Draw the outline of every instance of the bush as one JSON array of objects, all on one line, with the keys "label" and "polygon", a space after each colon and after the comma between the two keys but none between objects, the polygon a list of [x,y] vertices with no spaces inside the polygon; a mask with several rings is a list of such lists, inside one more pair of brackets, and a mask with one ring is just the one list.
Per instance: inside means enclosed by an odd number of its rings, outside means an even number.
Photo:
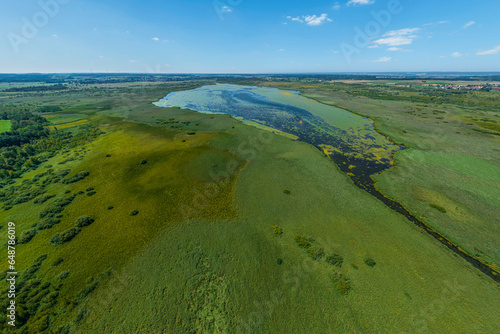
[{"label": "bush", "polygon": [[277,264],[280,265],[283,263],[283,259],[279,258],[277,260]]},{"label": "bush", "polygon": [[70,273],[68,270],[65,270],[58,274],[55,278],[56,281],[59,281],[64,279],[68,277]]},{"label": "bush", "polygon": [[37,230],[35,229],[31,229],[22,232],[18,240],[18,244],[24,244],[28,243],[37,233]]},{"label": "bush", "polygon": [[86,194],[86,195],[90,197],[91,196],[95,195],[97,193],[95,191],[91,191]]},{"label": "bush", "polygon": [[351,289],[351,287],[350,280],[342,275],[342,274],[335,273],[332,275],[332,279],[338,292],[344,295],[348,294]]},{"label": "bush", "polygon": [[69,178],[64,179],[62,182],[62,183],[67,184],[74,183],[79,181],[83,179],[89,175],[90,173],[86,171],[83,171]]},{"label": "bush", "polygon": [[107,210],[112,210],[114,207],[110,205],[108,205],[107,208]]},{"label": "bush", "polygon": [[310,239],[309,239],[305,237],[300,235],[296,235],[295,238],[294,238],[298,246],[302,248],[307,248],[311,247],[311,244]]},{"label": "bush", "polygon": [[64,261],[64,258],[63,257],[59,257],[59,258],[55,260],[52,264],[52,268],[53,267],[57,266]]},{"label": "bush", "polygon": [[85,190],[87,191],[91,191],[95,190],[94,187],[89,187]]},{"label": "bush", "polygon": [[142,165],[147,163],[147,160],[143,159],[144,160],[141,160],[140,164]]},{"label": "bush", "polygon": [[317,260],[321,259],[324,255],[325,253],[323,248],[315,246],[312,246],[307,249],[308,254],[313,260]]},{"label": "bush", "polygon": [[92,217],[85,215],[78,217],[75,222],[76,226],[79,227],[83,227],[87,226],[91,224],[95,221]]},{"label": "bush", "polygon": [[366,265],[371,266],[369,267],[374,267],[376,265],[376,261],[375,263],[374,259],[370,258],[366,258],[364,261]]},{"label": "bush", "polygon": [[130,216],[134,216],[138,214],[140,212],[137,210],[133,210],[130,212]]},{"label": "bush", "polygon": [[326,262],[332,265],[339,267],[341,267],[343,263],[343,258],[342,256],[337,254],[333,254],[326,257]]},{"label": "bush", "polygon": [[273,231],[275,235],[279,235],[283,234],[283,232],[282,228],[276,225],[273,226]]},{"label": "bush", "polygon": [[283,192],[283,193],[288,195],[291,194],[291,191],[287,189],[286,188]]},{"label": "bush", "polygon": [[36,204],[40,204],[44,203],[48,200],[56,196],[54,195],[45,194],[45,195],[35,198],[34,203]]},{"label": "bush", "polygon": [[432,203],[433,204],[429,204],[429,206],[437,210],[442,213],[446,213],[448,211],[445,208],[439,205]]},{"label": "bush", "polygon": [[36,226],[35,226],[37,230],[44,230],[49,229],[61,222],[60,221],[59,219],[52,218],[49,218],[37,223]]},{"label": "bush", "polygon": [[61,245],[73,239],[81,230],[79,227],[73,227],[61,233],[56,233],[50,240],[51,243],[55,245]]}]

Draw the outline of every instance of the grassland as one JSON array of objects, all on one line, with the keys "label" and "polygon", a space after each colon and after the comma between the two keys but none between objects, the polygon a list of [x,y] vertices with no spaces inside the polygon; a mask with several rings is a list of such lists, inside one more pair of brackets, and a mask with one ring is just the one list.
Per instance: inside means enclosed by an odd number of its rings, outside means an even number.
[{"label": "grassland", "polygon": [[11,122],[8,120],[1,120],[0,123],[0,133],[7,132],[11,130]]},{"label": "grassland", "polygon": [[[60,104],[63,111],[47,117],[56,127],[84,120],[88,123],[64,129],[76,134],[90,124],[104,133],[74,147],[64,149],[5,189],[31,182],[33,188],[53,175],[36,176],[53,169],[55,173],[72,169],[60,182],[50,182],[45,195],[56,195],[39,204],[29,201],[0,212],[3,222],[16,221],[18,236],[41,220],[39,213],[61,199],[77,194],[61,213],[58,224],[40,231],[28,242],[18,246],[18,270],[25,281],[26,309],[34,308],[22,330],[27,333],[315,333],[364,332],[377,333],[426,332],[498,332],[499,287],[494,282],[456,256],[408,221],[359,188],[316,148],[269,131],[246,125],[226,115],[208,115],[175,108],[160,108],[150,104],[173,90],[193,88],[206,82],[107,85],[86,90],[16,96],[0,93],[0,100],[37,106],[44,103]],[[95,220],[66,243],[55,245],[50,242],[52,235],[70,230],[83,214]],[[433,197],[423,209],[436,215],[448,215],[454,208]],[[493,170],[491,164],[484,163],[471,177],[487,182],[495,182],[494,176],[483,176]],[[454,166],[458,173],[469,173],[464,156],[457,156]],[[63,180],[85,171],[90,174],[77,182],[68,183]],[[395,185],[402,180],[379,181],[380,186],[393,184],[391,195],[400,195]],[[340,266],[329,263],[326,259],[335,255],[343,257]],[[372,115],[380,131],[392,128]],[[297,234],[306,240],[301,248],[296,241]],[[450,165],[435,157],[431,163]],[[470,131],[472,135],[482,138],[487,134]],[[446,214],[428,204],[445,207]],[[406,132],[403,119],[394,118]],[[401,132],[395,141],[406,139]],[[391,135],[399,132],[394,124]]]}]

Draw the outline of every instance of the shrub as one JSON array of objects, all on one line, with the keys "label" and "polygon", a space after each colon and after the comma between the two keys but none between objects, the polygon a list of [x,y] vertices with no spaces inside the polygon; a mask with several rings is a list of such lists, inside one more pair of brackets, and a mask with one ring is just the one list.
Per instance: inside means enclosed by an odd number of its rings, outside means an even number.
[{"label": "shrub", "polygon": [[287,189],[286,188],[283,192],[283,193],[288,195],[291,194],[291,191]]},{"label": "shrub", "polygon": [[77,301],[78,300],[82,300],[95,290],[98,284],[98,281],[94,281],[94,282],[88,284],[83,288],[80,290],[76,296]]},{"label": "shrub", "polygon": [[31,229],[22,232],[18,240],[18,243],[21,244],[25,244],[27,243],[37,234],[37,230],[35,229]]},{"label": "shrub", "polygon": [[62,257],[60,257],[54,261],[51,266],[53,267],[57,266],[64,261],[64,258]]},{"label": "shrub", "polygon": [[277,264],[280,265],[283,263],[283,259],[279,258],[277,260]]},{"label": "shrub", "polygon": [[34,203],[36,204],[40,204],[44,203],[48,200],[56,196],[54,195],[45,194],[45,195],[35,198]]},{"label": "shrub", "polygon": [[335,273],[332,275],[332,279],[338,292],[344,295],[348,294],[351,289],[351,287],[350,280],[342,275],[342,274]]},{"label": "shrub", "polygon": [[282,228],[276,225],[273,226],[273,231],[275,235],[279,235],[283,234],[283,232]]},{"label": "shrub", "polygon": [[87,226],[91,224],[95,221],[92,217],[85,215],[78,217],[75,222],[76,226],[79,227],[83,227]]},{"label": "shrub", "polygon": [[351,263],[352,268],[357,269],[358,269],[358,267],[355,263]]},{"label": "shrub", "polygon": [[313,260],[317,260],[321,259],[324,255],[325,253],[323,248],[315,246],[312,246],[307,249],[308,254]]},{"label": "shrub", "polygon": [[143,159],[144,160],[141,160],[140,164],[142,165],[147,163],[147,160]]},{"label": "shrub", "polygon": [[445,208],[439,205],[432,203],[433,204],[429,204],[429,206],[437,210],[442,213],[446,213],[448,211]]},{"label": "shrub", "polygon": [[369,267],[374,267],[376,265],[376,261],[375,263],[374,259],[370,258],[366,258],[364,261],[366,265],[371,266]]},{"label": "shrub", "polygon": [[108,205],[107,208],[107,210],[112,210],[114,207],[110,205]]},{"label": "shrub", "polygon": [[339,267],[341,267],[343,263],[343,258],[342,256],[337,254],[333,254],[326,257],[326,262],[332,265]]},{"label": "shrub", "polygon": [[36,229],[39,230],[44,230],[49,229],[61,222],[60,221],[59,219],[52,218],[48,218],[36,224]]},{"label": "shrub", "polygon": [[63,180],[62,183],[67,184],[74,183],[79,181],[83,179],[89,175],[90,173],[86,171],[82,171],[84,172],[81,172]]},{"label": "shrub", "polygon": [[305,237],[300,235],[296,235],[295,238],[294,238],[298,246],[302,248],[307,248],[311,247],[311,244],[310,239],[309,239]]},{"label": "shrub", "polygon": [[89,187],[85,190],[88,191],[93,191],[94,189],[94,187]]},{"label": "shrub", "polygon": [[95,191],[91,191],[86,194],[86,195],[90,197],[91,196],[95,195],[97,193]]},{"label": "shrub", "polygon": [[81,230],[79,227],[72,227],[61,233],[56,233],[50,240],[51,243],[55,245],[61,245],[73,239]]},{"label": "shrub", "polygon": [[55,278],[56,281],[59,281],[64,279],[68,277],[70,273],[68,270],[65,270],[58,274]]},{"label": "shrub", "polygon": [[134,216],[138,214],[140,212],[137,210],[133,210],[130,212],[130,216]]}]

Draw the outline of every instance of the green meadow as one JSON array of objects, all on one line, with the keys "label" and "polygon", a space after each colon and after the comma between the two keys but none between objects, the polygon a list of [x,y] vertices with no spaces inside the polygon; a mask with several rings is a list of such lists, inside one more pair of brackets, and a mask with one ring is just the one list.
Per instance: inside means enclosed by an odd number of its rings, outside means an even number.
[{"label": "green meadow", "polygon": [[11,121],[7,120],[1,120],[0,123],[0,133],[7,132],[11,130]]},{"label": "green meadow", "polygon": [[[9,220],[16,223],[17,251],[19,333],[392,333],[499,332],[500,291],[497,283],[440,244],[418,227],[357,186],[320,150],[272,128],[247,125],[227,115],[202,114],[187,109],[161,108],[151,104],[173,91],[191,89],[208,83],[204,81],[192,81],[143,84],[109,84],[80,91],[14,96],[0,92],[0,101],[36,107],[40,104],[60,105],[63,110],[43,116],[50,122],[45,127],[74,135],[70,138],[54,140],[59,148],[39,154],[40,163],[12,181],[2,180],[0,211],[2,236]],[[378,131],[411,149],[396,153],[394,167],[375,177],[379,189],[399,202],[473,255],[498,268],[498,229],[493,218],[498,212],[498,136],[476,131],[485,120],[497,120],[495,114],[482,110],[478,116],[457,106],[418,107],[415,103],[355,98],[319,85],[279,84],[300,90],[320,101],[372,118]],[[6,246],[2,241],[0,271],[6,270]],[[2,271],[1,291],[7,288]],[[4,313],[0,324],[6,330]],[[0,312],[6,312],[4,300]]]}]

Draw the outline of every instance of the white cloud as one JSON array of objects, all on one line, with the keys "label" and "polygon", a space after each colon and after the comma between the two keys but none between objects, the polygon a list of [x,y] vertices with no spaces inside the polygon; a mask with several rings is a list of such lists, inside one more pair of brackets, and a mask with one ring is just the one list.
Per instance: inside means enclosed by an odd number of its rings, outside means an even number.
[{"label": "white cloud", "polygon": [[137,61],[135,60],[129,60],[130,63],[135,63]]},{"label": "white cloud", "polygon": [[374,43],[379,45],[396,46],[407,45],[411,44],[417,36],[413,33],[419,32],[420,28],[406,28],[404,29],[390,31],[385,34],[379,39],[374,41]]},{"label": "white cloud", "polygon": [[302,23],[306,22],[305,23],[310,26],[318,26],[326,22],[332,22],[332,21],[328,16],[328,15],[324,13],[319,16],[315,15],[307,15],[299,17],[295,17],[287,16],[286,18],[292,21],[296,21]]},{"label": "white cloud", "polygon": [[450,55],[453,57],[458,58],[463,56],[465,55],[458,52],[455,52]]},{"label": "white cloud", "polygon": [[328,15],[326,14],[322,14],[319,16],[315,15],[305,16],[304,18],[307,25],[313,26],[317,26],[322,24],[326,22],[331,22],[332,20],[328,18]]},{"label": "white cloud", "polygon": [[438,24],[444,24],[449,23],[449,21],[439,21]]},{"label": "white cloud", "polygon": [[58,35],[54,34],[50,36],[52,36],[52,37],[56,38],[60,37]]},{"label": "white cloud", "polygon": [[280,52],[284,52],[286,50],[284,49],[279,49],[278,51]]},{"label": "white cloud", "polygon": [[221,9],[220,9],[222,13],[231,13],[232,11],[232,9],[230,7],[226,6],[222,6]]},{"label": "white cloud", "polygon": [[371,61],[373,62],[390,62],[392,59],[392,57],[382,57],[376,60]]},{"label": "white cloud", "polygon": [[466,29],[475,24],[477,22],[473,21],[469,21],[471,22],[467,22],[463,27],[465,29]]},{"label": "white cloud", "polygon": [[339,3],[340,2],[336,2],[332,7],[333,10],[339,10],[341,7]]},{"label": "white cloud", "polygon": [[500,51],[500,46],[497,46],[492,49],[488,50],[479,50],[477,53],[477,55],[491,55],[498,54]]},{"label": "white cloud", "polygon": [[387,48],[387,51],[391,51],[394,52],[398,51],[403,52],[412,52],[412,50],[402,49],[404,48],[393,47],[389,47],[391,48]]},{"label": "white cloud", "polygon": [[157,41],[159,41],[159,38],[157,37],[153,37],[152,40]]},{"label": "white cloud", "polygon": [[371,45],[366,48],[377,48],[380,46],[376,45]]},{"label": "white cloud", "polygon": [[334,54],[338,54],[340,52],[337,50],[332,50],[330,51]]},{"label": "white cloud", "polygon": [[372,0],[349,0],[347,3],[348,6],[353,5],[365,5],[372,4],[376,1]]}]

